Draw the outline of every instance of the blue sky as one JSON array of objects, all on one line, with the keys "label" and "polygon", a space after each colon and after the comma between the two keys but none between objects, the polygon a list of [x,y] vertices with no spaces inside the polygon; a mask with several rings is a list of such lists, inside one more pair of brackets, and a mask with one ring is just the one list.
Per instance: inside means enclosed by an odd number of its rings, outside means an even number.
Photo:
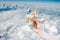
[{"label": "blue sky", "polygon": [[35,2],[46,3],[60,3],[60,0],[0,0],[1,1],[12,1],[23,2]]},{"label": "blue sky", "polygon": [[0,0],[1,1],[27,1],[36,2],[34,1],[41,2],[60,2],[60,0]]}]

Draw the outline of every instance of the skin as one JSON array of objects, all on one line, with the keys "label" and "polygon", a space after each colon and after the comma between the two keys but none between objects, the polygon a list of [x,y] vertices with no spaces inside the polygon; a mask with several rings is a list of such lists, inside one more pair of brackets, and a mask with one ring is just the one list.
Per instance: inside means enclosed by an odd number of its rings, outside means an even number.
[{"label": "skin", "polygon": [[44,22],[44,20],[40,21],[37,20],[37,17],[33,17],[32,19],[34,31],[39,34],[38,31],[42,29],[38,27],[38,23],[39,23],[43,24]]},{"label": "skin", "polygon": [[[28,23],[30,21],[32,22],[34,30],[37,35],[40,35],[41,38],[44,40],[46,39],[42,37],[39,32],[39,30],[43,30],[40,28],[38,27],[38,23],[40,23],[42,24],[46,21],[43,20],[42,21],[38,21],[37,18],[35,15],[38,12],[38,10],[35,10],[31,13],[31,16],[33,16],[33,17],[30,19],[29,18],[27,19],[28,20]],[[34,16],[33,15],[34,15]]]},{"label": "skin", "polygon": [[40,35],[40,37],[44,40],[46,39],[42,37],[39,32],[39,30],[40,30],[42,29],[38,27],[38,23],[39,23],[43,24],[44,22],[44,20],[40,21],[37,20],[37,17],[33,17],[32,19],[33,25],[34,30],[37,35]]}]

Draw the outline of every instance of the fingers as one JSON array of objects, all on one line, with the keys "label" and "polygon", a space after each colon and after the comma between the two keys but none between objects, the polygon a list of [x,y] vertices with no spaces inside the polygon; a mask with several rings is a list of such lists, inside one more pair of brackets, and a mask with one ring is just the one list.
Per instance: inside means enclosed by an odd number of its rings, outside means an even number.
[{"label": "fingers", "polygon": [[32,15],[34,15],[40,10],[36,9],[32,12]]}]

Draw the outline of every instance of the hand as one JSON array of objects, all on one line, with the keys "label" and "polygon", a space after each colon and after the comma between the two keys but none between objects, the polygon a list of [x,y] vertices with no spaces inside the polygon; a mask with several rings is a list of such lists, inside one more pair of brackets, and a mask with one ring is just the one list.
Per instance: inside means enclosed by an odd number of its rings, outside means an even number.
[{"label": "hand", "polygon": [[39,12],[39,11],[40,10],[36,9],[32,12],[32,15],[38,14],[36,13]]}]

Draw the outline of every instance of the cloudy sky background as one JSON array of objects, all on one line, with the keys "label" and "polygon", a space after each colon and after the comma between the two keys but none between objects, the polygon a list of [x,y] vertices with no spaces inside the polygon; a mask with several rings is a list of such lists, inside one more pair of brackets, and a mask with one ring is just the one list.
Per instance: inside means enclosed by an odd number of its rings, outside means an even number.
[{"label": "cloudy sky background", "polygon": [[[26,15],[31,13],[34,9],[39,9],[39,11],[37,15],[38,15],[38,19],[41,20],[39,19],[44,19],[45,21],[45,23],[43,24],[39,24],[42,28],[44,30],[41,30],[41,35],[45,38],[47,39],[45,40],[60,40],[60,3],[46,3],[32,2],[28,3],[30,2],[0,2],[0,37],[1,35],[0,40],[42,40],[42,38],[41,38],[38,36],[37,36],[32,27],[32,26],[27,25],[25,17]],[[42,31],[43,31],[43,32],[42,33]]]}]

